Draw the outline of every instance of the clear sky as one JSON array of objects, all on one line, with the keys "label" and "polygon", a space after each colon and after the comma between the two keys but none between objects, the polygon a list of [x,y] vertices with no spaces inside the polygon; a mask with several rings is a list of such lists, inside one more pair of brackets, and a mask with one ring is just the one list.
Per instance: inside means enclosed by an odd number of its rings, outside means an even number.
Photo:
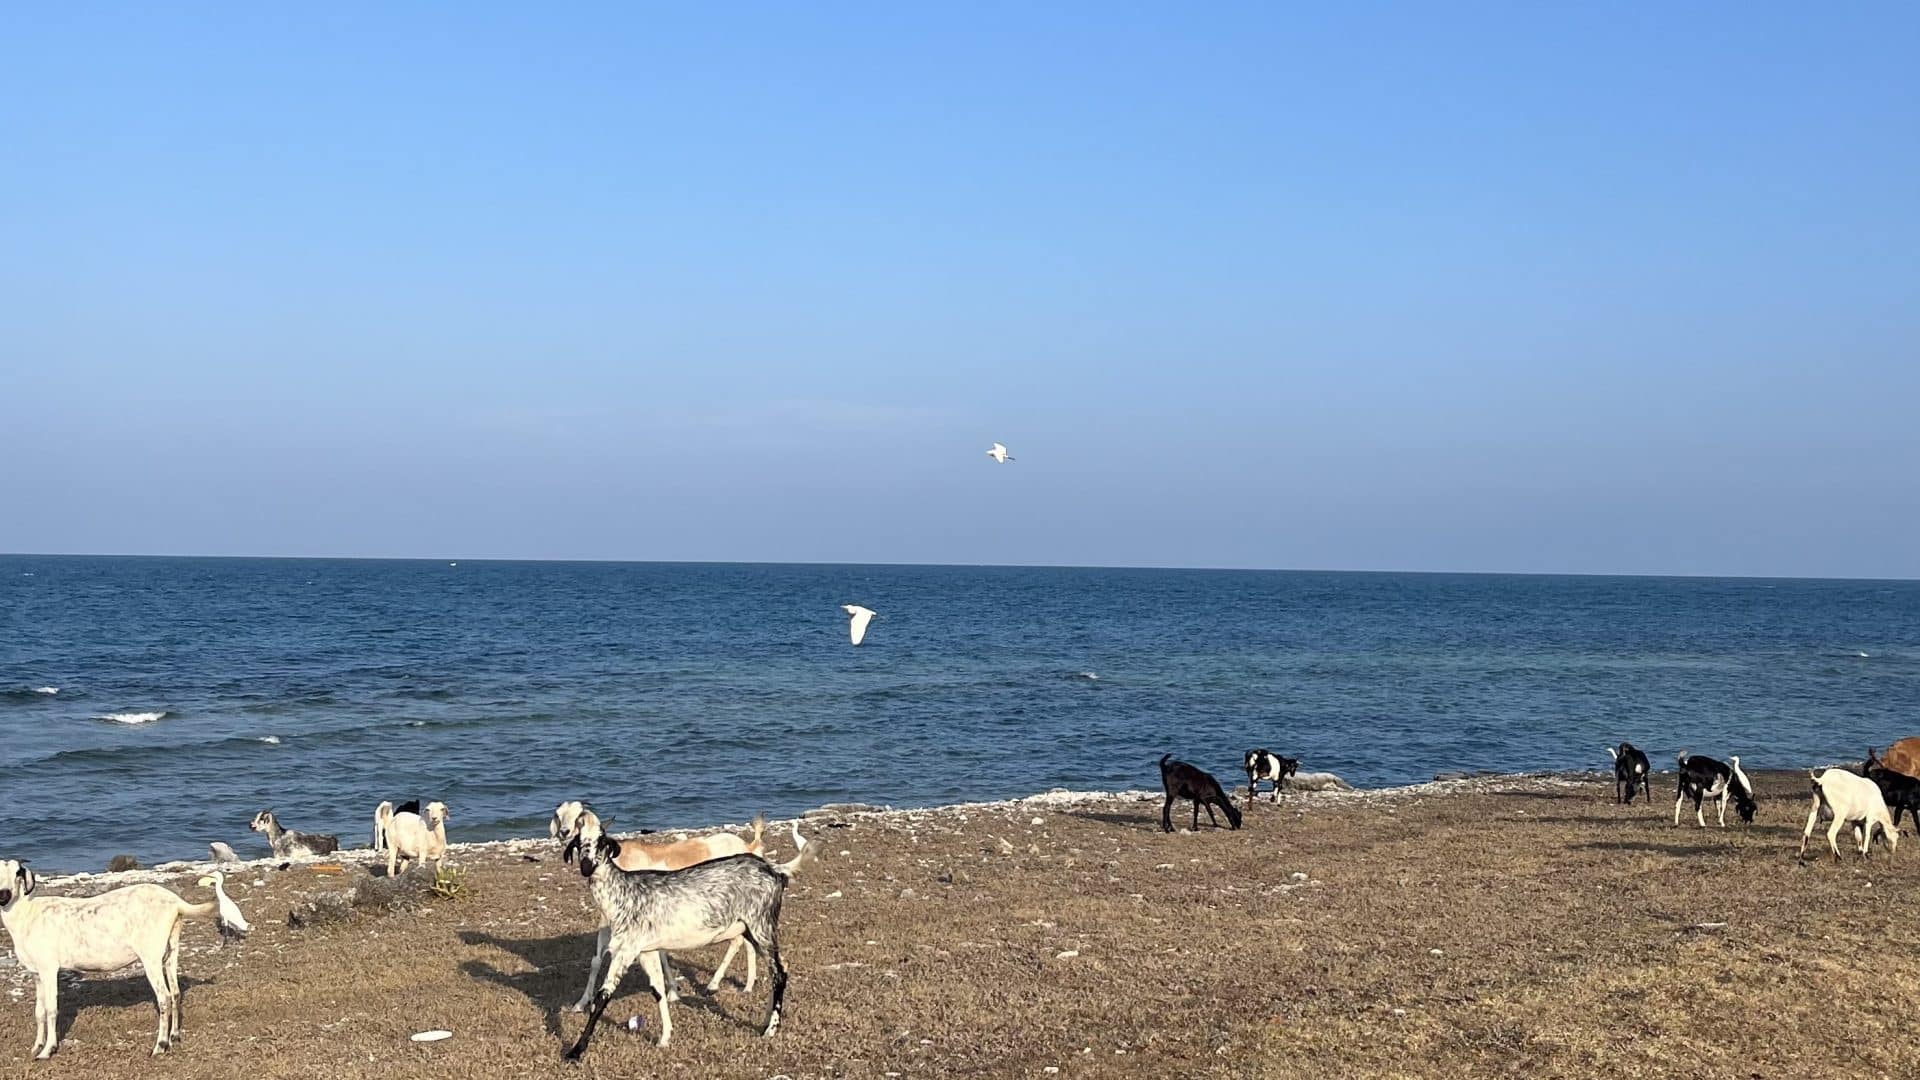
[{"label": "clear sky", "polygon": [[[1909,5],[886,4],[280,6],[15,6],[0,24],[0,551],[1028,563],[1920,577],[1920,8]],[[997,439],[1018,459],[997,467],[982,452]]]}]

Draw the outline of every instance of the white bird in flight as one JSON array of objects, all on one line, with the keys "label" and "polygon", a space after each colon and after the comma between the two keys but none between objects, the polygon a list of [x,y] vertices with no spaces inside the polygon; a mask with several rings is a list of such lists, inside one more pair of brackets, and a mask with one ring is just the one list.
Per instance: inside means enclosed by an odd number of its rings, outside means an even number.
[{"label": "white bird in flight", "polygon": [[850,617],[850,643],[857,646],[862,643],[869,624],[876,614],[873,610],[854,604],[842,605],[843,609]]},{"label": "white bird in flight", "polygon": [[1016,459],[1009,456],[1007,449],[1003,444],[995,441],[985,453],[997,463],[1003,464]]}]

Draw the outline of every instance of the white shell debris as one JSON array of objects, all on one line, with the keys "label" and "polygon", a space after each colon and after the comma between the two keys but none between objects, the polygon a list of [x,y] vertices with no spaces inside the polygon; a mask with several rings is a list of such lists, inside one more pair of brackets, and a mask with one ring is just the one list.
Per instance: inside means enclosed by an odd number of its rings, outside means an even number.
[{"label": "white shell debris", "polygon": [[416,1033],[411,1036],[411,1041],[421,1043],[436,1042],[451,1038],[453,1032],[436,1029]]}]

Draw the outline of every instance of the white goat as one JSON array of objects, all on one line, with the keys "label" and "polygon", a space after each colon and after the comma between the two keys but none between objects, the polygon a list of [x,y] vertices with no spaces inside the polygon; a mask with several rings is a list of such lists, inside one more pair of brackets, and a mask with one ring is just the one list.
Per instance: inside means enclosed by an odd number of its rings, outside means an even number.
[{"label": "white goat", "polygon": [[420,815],[407,812],[395,813],[390,802],[382,802],[375,811],[376,832],[384,837],[387,856],[387,871],[390,878],[396,875],[400,862],[432,860],[437,868],[443,862],[447,847],[445,827],[449,812],[442,802],[427,803]]},{"label": "white goat", "polygon": [[217,902],[193,904],[158,884],[136,884],[88,898],[34,896],[37,882],[33,872],[20,862],[0,860],[0,918],[12,940],[15,956],[36,978],[34,1059],[44,1060],[56,1052],[59,971],[110,972],[138,963],[143,969],[155,996],[159,1020],[153,1054],[165,1052],[181,1031],[180,992],[178,968],[181,925],[184,920],[217,917],[228,930],[224,913],[239,911],[225,895],[218,875],[213,875]]},{"label": "white goat", "polygon": [[1898,835],[1879,785],[1846,769],[1834,767],[1817,772],[1810,770],[1813,793],[1813,802],[1803,833],[1799,854],[1804,857],[1807,842],[1824,810],[1834,822],[1827,833],[1830,849],[1836,862],[1840,859],[1836,838],[1847,825],[1853,826],[1862,859],[1869,857],[1875,828],[1879,829],[1889,848],[1889,859],[1897,852]]}]

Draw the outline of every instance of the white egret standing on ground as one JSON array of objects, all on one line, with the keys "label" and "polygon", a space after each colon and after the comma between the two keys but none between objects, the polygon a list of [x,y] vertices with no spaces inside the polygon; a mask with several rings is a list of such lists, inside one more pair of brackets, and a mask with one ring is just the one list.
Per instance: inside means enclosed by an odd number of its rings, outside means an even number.
[{"label": "white egret standing on ground", "polygon": [[1002,464],[1015,459],[1008,455],[1006,446],[996,441],[986,452],[987,456]]},{"label": "white egret standing on ground", "polygon": [[862,643],[870,622],[877,613],[857,604],[842,605],[843,609],[850,617],[850,641],[856,647]]},{"label": "white egret standing on ground", "polygon": [[214,888],[220,917],[218,921],[222,938],[227,939],[234,936],[244,936],[251,928],[238,906],[224,891],[224,874],[217,870],[199,879],[198,886]]}]

